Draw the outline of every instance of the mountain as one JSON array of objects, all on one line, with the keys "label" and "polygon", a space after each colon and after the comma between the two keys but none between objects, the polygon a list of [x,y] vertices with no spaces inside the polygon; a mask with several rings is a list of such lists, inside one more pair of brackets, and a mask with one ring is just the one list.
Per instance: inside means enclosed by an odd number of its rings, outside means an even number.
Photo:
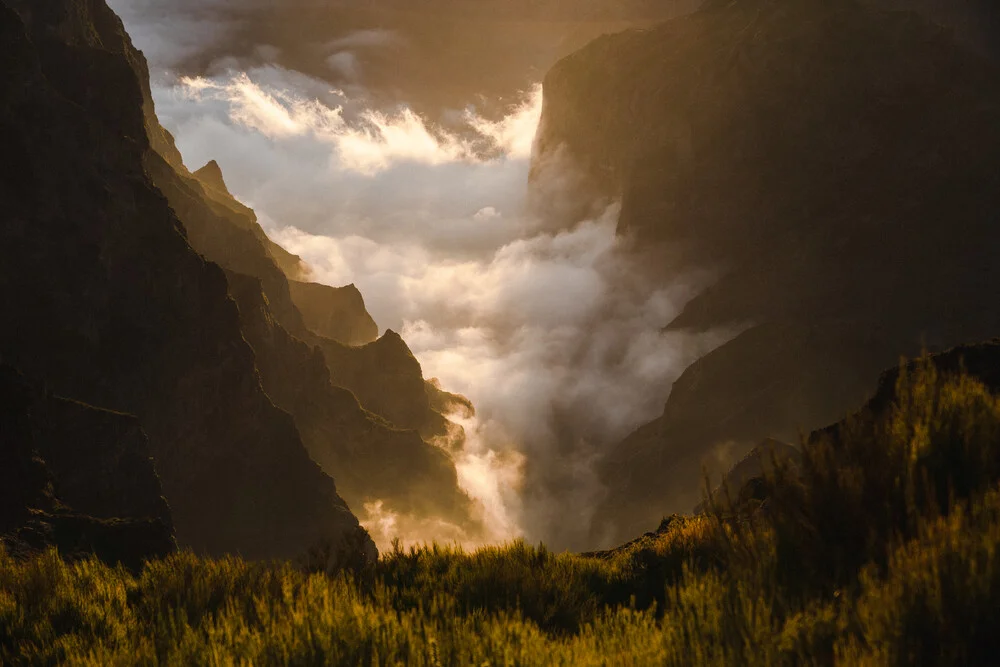
[{"label": "mountain", "polygon": [[378,339],[378,326],[367,311],[360,291],[353,285],[337,288],[294,280],[289,282],[292,299],[302,314],[307,328],[318,335],[351,346],[365,345]]},{"label": "mountain", "polygon": [[[338,483],[349,505],[359,512],[367,503],[382,501],[386,509],[401,514],[438,518],[476,531],[478,524],[467,496],[459,489],[454,461],[429,440],[461,431],[432,407],[420,365],[399,335],[389,331],[381,338],[359,292],[354,287],[336,288],[294,280],[309,273],[307,266],[272,242],[257,221],[256,214],[230,195],[218,166],[210,163],[193,174],[168,151],[150,150],[143,156],[148,172],[188,232],[191,247],[227,271],[231,293],[239,307],[243,335],[253,349],[264,391],[277,406],[291,414],[310,454]],[[159,125],[151,98],[145,102],[147,128],[169,136]]]},{"label": "mountain", "polygon": [[655,523],[662,511],[685,511],[697,501],[700,466],[725,450],[739,456],[764,436],[793,441],[798,433],[832,421],[862,402],[872,379],[902,356],[989,337],[1000,328],[1000,316],[983,305],[997,300],[1000,271],[990,252],[1000,240],[1000,94],[997,65],[956,40],[954,32],[910,12],[877,10],[854,2],[827,3],[816,0],[740,0],[707,4],[703,11],[652,28],[602,37],[557,64],[547,76],[537,165],[556,150],[564,149],[585,174],[586,190],[622,199],[619,233],[654,257],[657,271],[678,275],[693,267],[716,270],[723,276],[691,302],[668,328],[695,332],[737,326],[745,332],[690,367],[675,384],[662,416],[637,431],[606,455],[599,468],[610,498],[599,512],[594,534],[622,540]]},{"label": "mountain", "polygon": [[[252,211],[230,193],[218,163],[211,162],[193,173],[186,169],[170,135],[157,120],[144,57],[126,42],[121,46],[141,83],[143,123],[150,142],[142,156],[144,168],[183,226],[192,249],[226,270],[229,289],[238,306],[242,335],[250,345],[264,391],[277,407],[291,415],[308,452],[338,482],[350,506],[359,511],[369,502],[382,501],[385,509],[402,514],[441,519],[476,531],[478,525],[469,500],[459,488],[454,463],[445,451],[428,441],[436,438],[461,436],[461,431],[432,406],[430,396],[440,392],[426,383],[420,366],[400,337],[391,331],[378,340],[378,330],[355,287],[335,288],[300,281],[308,275],[308,266],[269,239]],[[426,441],[406,430],[419,431]]]},{"label": "mountain", "polygon": [[[179,215],[149,177],[165,173],[151,145],[177,160],[170,138],[152,123],[145,66],[114,13],[100,0],[4,0],[0,5],[2,88],[0,108],[0,140],[9,169],[0,181],[3,222],[0,231],[0,308],[10,319],[0,332],[0,358],[60,396],[137,417],[146,434],[164,495],[169,503],[178,545],[211,554],[239,552],[253,558],[294,557],[319,542],[338,543],[357,534],[358,524],[330,479],[309,456],[292,418],[274,405],[262,388],[252,349],[243,338],[239,315],[223,271],[194,251]],[[178,178],[170,183],[183,198],[187,184]],[[363,547],[370,558],[375,550],[370,541]]]},{"label": "mountain", "polygon": [[[358,511],[367,503],[382,502],[385,510],[410,516],[430,517],[473,530],[477,528],[469,498],[459,489],[454,462],[443,449],[423,441],[415,430],[402,430],[364,409],[352,392],[333,384],[321,347],[312,347],[290,335],[272,316],[258,278],[229,272],[230,290],[239,307],[245,337],[254,349],[262,383],[272,400],[293,416],[313,459],[336,478],[340,492]],[[423,386],[418,367],[410,377]]]},{"label": "mountain", "polygon": [[162,557],[176,550],[170,509],[166,502],[149,452],[147,440],[136,418],[57,397],[30,383],[12,367],[0,363],[0,430],[3,434],[3,446],[0,450],[0,544],[16,553],[56,546],[67,558],[94,553],[110,564],[121,563],[136,570],[147,559]]}]

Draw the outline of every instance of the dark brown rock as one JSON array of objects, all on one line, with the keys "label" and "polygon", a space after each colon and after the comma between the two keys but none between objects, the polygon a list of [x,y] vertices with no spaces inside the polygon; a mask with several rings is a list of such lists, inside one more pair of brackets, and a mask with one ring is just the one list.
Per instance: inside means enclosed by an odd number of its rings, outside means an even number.
[{"label": "dark brown rock", "polygon": [[107,562],[137,568],[147,559],[161,557],[175,550],[171,512],[161,493],[161,486],[142,431],[135,418],[55,397],[30,384],[9,365],[0,366],[0,539],[15,553],[55,547],[67,558],[94,554]]},{"label": "dark brown rock", "polygon": [[0,179],[4,221],[0,229],[0,309],[12,318],[0,331],[0,355],[59,394],[139,416],[173,514],[179,544],[208,554],[239,552],[249,557],[295,556],[319,540],[337,540],[358,525],[328,478],[309,457],[291,418],[273,405],[263,390],[222,270],[193,252],[178,217],[148,178],[143,159],[152,153],[147,135],[146,82],[136,76],[145,66],[113,12],[100,0],[4,0],[0,7],[0,143],[8,149],[4,160],[18,168]]},{"label": "dark brown rock", "polygon": [[663,417],[637,431],[609,453],[600,469],[610,500],[598,513],[598,529],[615,526],[621,541],[665,511],[686,511],[699,496],[699,469],[721,444],[747,448],[764,437],[792,438],[841,416],[861,403],[880,370],[927,347],[939,349],[992,336],[1000,329],[1000,315],[982,306],[1000,298],[1000,268],[990,252],[1000,241],[1000,94],[997,65],[955,41],[953,31],[906,12],[882,12],[856,3],[807,0],[742,0],[708,4],[704,11],[669,21],[658,28],[603,37],[556,65],[546,78],[540,157],[564,146],[586,174],[589,190],[623,198],[619,231],[652,256],[658,272],[676,275],[690,267],[718,269],[724,277],[688,305],[670,328],[696,331],[744,326],[745,332],[689,369],[674,386]]}]

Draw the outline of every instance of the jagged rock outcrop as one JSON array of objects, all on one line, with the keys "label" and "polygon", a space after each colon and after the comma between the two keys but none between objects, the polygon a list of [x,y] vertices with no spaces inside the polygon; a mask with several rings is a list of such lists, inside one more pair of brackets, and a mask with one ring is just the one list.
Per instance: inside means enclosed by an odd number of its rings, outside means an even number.
[{"label": "jagged rock outcrop", "polygon": [[598,514],[596,533],[618,541],[654,522],[660,511],[686,511],[697,498],[696,480],[705,457],[722,445],[746,447],[766,436],[787,438],[833,420],[861,402],[878,372],[906,355],[989,337],[1000,329],[1000,315],[982,306],[1000,297],[1000,269],[988,250],[1000,242],[995,212],[1000,209],[1000,92],[996,65],[954,41],[952,32],[908,12],[881,12],[858,3],[809,0],[738,0],[708,4],[708,9],[652,29],[604,37],[559,63],[546,77],[540,158],[562,146],[587,175],[589,189],[622,198],[620,230],[648,252],[659,244],[675,272],[697,267],[721,271],[721,279],[695,299],[670,327],[695,331],[742,325],[746,331],[687,370],[675,386],[662,417],[637,431],[607,456],[600,470],[610,499]]},{"label": "jagged rock outcrop", "polygon": [[363,406],[402,428],[419,430],[425,438],[447,434],[447,419],[431,408],[428,392],[419,363],[397,332],[389,330],[378,340],[363,347],[352,348],[329,341],[317,341],[328,362],[333,380],[338,385],[351,388]]},{"label": "jagged rock outcrop", "polygon": [[428,401],[431,409],[443,415],[450,416],[455,416],[465,419],[473,418],[476,413],[473,403],[466,397],[443,390],[440,381],[436,378],[430,378],[425,385]]},{"label": "jagged rock outcrop", "polygon": [[[148,171],[184,224],[193,248],[231,272],[257,278],[267,305],[268,315],[286,336],[320,349],[333,384],[351,391],[362,406],[398,428],[416,430],[426,439],[442,438],[451,445],[461,444],[462,429],[450,423],[434,405],[472,409],[466,398],[441,392],[424,381],[421,367],[399,335],[391,331],[379,339],[377,326],[364,306],[363,298],[355,287],[334,288],[294,280],[307,271],[301,261],[272,242],[260,226],[253,211],[237,201],[228,190],[218,164],[210,163],[191,175],[185,167],[151,151],[144,156]],[[308,423],[298,426],[309,433],[310,450],[337,479],[337,464],[346,466],[351,499],[371,498],[377,490],[390,490],[380,497],[403,511],[402,497],[417,503],[411,510],[427,506],[408,490],[418,481],[403,481],[395,471],[395,463],[386,464],[385,458],[391,455],[401,462],[420,460],[431,462],[414,468],[431,474],[427,481],[439,489],[436,498],[447,498],[448,517],[455,517],[464,495],[458,490],[452,462],[451,472],[443,477],[437,452],[429,457],[427,445],[402,438],[383,438],[371,453],[358,445],[367,438],[367,420],[354,418],[356,401],[328,401],[322,418],[333,421],[322,425],[319,411],[309,412]],[[259,359],[270,358],[279,369],[281,356],[293,348],[286,345],[279,350],[260,347],[275,344],[274,336],[248,337]],[[294,409],[295,402],[276,400],[299,420],[307,413]],[[277,396],[265,373],[264,389],[273,397]],[[294,355],[283,362],[294,369],[299,359]],[[337,416],[334,406],[339,404],[348,414]],[[360,479],[368,478],[371,488],[361,489]],[[352,433],[345,425],[351,424],[359,430]],[[357,460],[343,459],[349,451]],[[158,123],[154,114],[146,123]],[[253,299],[241,289],[245,299]],[[301,388],[294,393],[303,398]]]},{"label": "jagged rock outcrop", "polygon": [[[221,170],[208,164],[200,170],[201,178],[190,175],[182,164],[171,164],[153,151],[146,155],[147,169],[188,230],[192,246],[207,258],[218,263],[227,270],[259,278],[273,316],[289,334],[323,350],[333,383],[353,392],[364,407],[403,429],[416,429],[427,439],[461,433],[430,402],[421,367],[403,340],[394,331],[377,338],[377,326],[365,309],[361,294],[352,286],[339,289],[296,281],[307,270],[298,258],[281,249],[266,236],[253,211],[236,201],[224,186]],[[278,265],[294,266],[296,272],[286,275]],[[281,252],[294,260],[281,259]]]},{"label": "jagged rock outcrop", "polygon": [[0,541],[14,553],[55,546],[67,557],[93,553],[110,563],[121,563],[136,569],[146,560],[164,556],[176,549],[171,518],[142,430],[135,418],[55,397],[31,385],[11,367],[0,363],[0,433],[4,434],[0,451]]},{"label": "jagged rock outcrop", "polygon": [[454,463],[444,450],[425,442],[414,430],[399,430],[381,418],[363,409],[352,392],[332,384],[322,351],[294,338],[272,317],[258,278],[228,273],[231,291],[239,307],[244,334],[254,350],[264,389],[277,405],[292,415],[314,460],[336,478],[340,492],[357,511],[362,511],[366,503],[383,502],[382,510],[412,516],[436,518],[471,531],[477,530],[477,522],[472,516],[470,499],[459,489]]},{"label": "jagged rock outcrop", "polygon": [[[211,161],[191,175],[204,187],[204,195],[214,205],[219,205],[236,215],[225,216],[229,223],[244,231],[249,231],[251,236],[264,247],[264,256],[268,257],[289,279],[298,279],[307,277],[308,269],[301,258],[289,252],[271,240],[258,223],[255,212],[238,201],[229,191],[218,163]],[[284,290],[279,282],[269,275],[265,275],[268,279],[266,285],[271,288],[277,298],[284,299]],[[187,170],[183,163],[173,160],[161,153],[169,165],[181,175],[187,175]],[[241,252],[235,249],[231,256],[236,259],[240,258]],[[154,114],[150,122],[159,126],[159,122]],[[259,255],[255,243],[249,248]],[[269,267],[258,267],[258,270],[269,271]],[[242,240],[243,245],[249,241]]]},{"label": "jagged rock outcrop", "polygon": [[[354,287],[336,288],[295,282],[292,278],[306,271],[298,258],[282,250],[266,236],[253,211],[240,203],[229,193],[218,165],[208,164],[193,175],[181,163],[172,163],[154,151],[145,152],[145,167],[187,230],[192,247],[208,259],[219,263],[238,284],[231,290],[241,305],[243,333],[252,347],[266,393],[292,415],[313,458],[336,479],[354,508],[360,512],[366,502],[383,501],[384,509],[412,516],[436,517],[459,526],[474,527],[468,497],[459,489],[454,461],[443,450],[404,430],[418,431],[427,440],[445,436],[444,444],[459,446],[464,432],[432,408],[420,366],[398,334],[390,333],[377,341],[377,326],[366,311],[362,297]],[[297,273],[286,275],[290,265],[297,267]],[[146,123],[158,123],[154,115]]]},{"label": "jagged rock outcrop", "polygon": [[319,541],[334,541],[357,530],[357,520],[337,495],[333,482],[310,458],[290,416],[275,407],[262,389],[223,271],[193,252],[179,219],[144,170],[144,159],[151,153],[144,105],[145,83],[136,73],[145,67],[114,13],[100,0],[3,0],[0,5],[0,140],[9,169],[0,180],[0,200],[4,218],[0,230],[0,307],[9,320],[0,330],[0,356],[58,394],[137,416],[146,432],[180,544],[205,553],[239,552],[248,557],[293,557]]},{"label": "jagged rock outcrop", "polygon": [[365,307],[363,296],[353,284],[344,287],[336,288],[314,283],[301,282],[293,280],[289,282],[292,300],[301,312],[308,329],[320,336],[334,340],[349,346],[359,346],[371,343],[378,339],[378,326]]}]

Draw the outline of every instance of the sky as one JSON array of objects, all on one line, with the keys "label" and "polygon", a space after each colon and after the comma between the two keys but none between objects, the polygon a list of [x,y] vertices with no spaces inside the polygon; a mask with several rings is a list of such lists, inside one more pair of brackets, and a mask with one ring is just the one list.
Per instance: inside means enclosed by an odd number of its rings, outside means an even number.
[{"label": "sky", "polygon": [[[368,29],[338,35],[317,55],[331,74],[322,77],[289,67],[274,44],[240,44],[238,57],[219,52],[218,41],[241,32],[241,25],[225,12],[236,0],[184,0],[170,7],[144,0],[112,0],[134,39],[150,60],[157,112],[192,170],[217,159],[233,194],[253,208],[270,237],[309,263],[314,281],[332,285],[357,284],[381,330],[399,331],[421,363],[426,378],[438,378],[445,389],[468,396],[477,407],[477,418],[460,420],[469,435],[464,450],[455,456],[462,487],[482,506],[490,530],[481,540],[494,542],[521,537],[562,548],[585,549],[600,546],[589,542],[590,515],[605,493],[593,468],[603,451],[661,413],[671,384],[688,364],[728,338],[729,332],[663,334],[661,330],[712,277],[710,270],[661,283],[640,269],[615,233],[619,208],[614,201],[591,201],[591,213],[581,218],[573,164],[558,154],[540,170],[529,194],[528,176],[543,100],[540,78],[485,103],[482,91],[469,87],[465,104],[442,107],[429,114],[369,89],[360,55],[392,48],[407,35]],[[375,504],[355,510],[380,544],[397,535],[409,544],[439,537],[425,517],[389,517]],[[200,70],[182,64],[210,50],[212,62]],[[474,547],[453,531],[450,538]]]}]

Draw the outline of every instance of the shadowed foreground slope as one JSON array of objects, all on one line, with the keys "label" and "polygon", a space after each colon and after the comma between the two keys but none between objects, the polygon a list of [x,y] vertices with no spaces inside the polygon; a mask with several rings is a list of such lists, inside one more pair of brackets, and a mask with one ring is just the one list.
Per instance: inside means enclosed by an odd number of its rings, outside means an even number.
[{"label": "shadowed foreground slope", "polygon": [[[377,565],[340,574],[308,573],[289,565],[203,560],[184,553],[149,565],[139,577],[92,562],[67,565],[52,554],[20,563],[0,556],[0,659],[12,665],[74,659],[84,664],[200,662],[207,656],[266,664],[563,665],[814,665],[989,664],[1000,645],[995,629],[1000,621],[1000,399],[994,392],[1000,372],[1000,342],[921,361],[884,378],[875,398],[852,418],[808,438],[799,467],[779,466],[764,479],[765,499],[734,506],[718,506],[708,516],[667,518],[659,529],[615,551],[587,556],[558,555],[522,544],[483,549],[473,554],[437,547],[387,553]],[[975,376],[955,372],[961,358]]]}]

